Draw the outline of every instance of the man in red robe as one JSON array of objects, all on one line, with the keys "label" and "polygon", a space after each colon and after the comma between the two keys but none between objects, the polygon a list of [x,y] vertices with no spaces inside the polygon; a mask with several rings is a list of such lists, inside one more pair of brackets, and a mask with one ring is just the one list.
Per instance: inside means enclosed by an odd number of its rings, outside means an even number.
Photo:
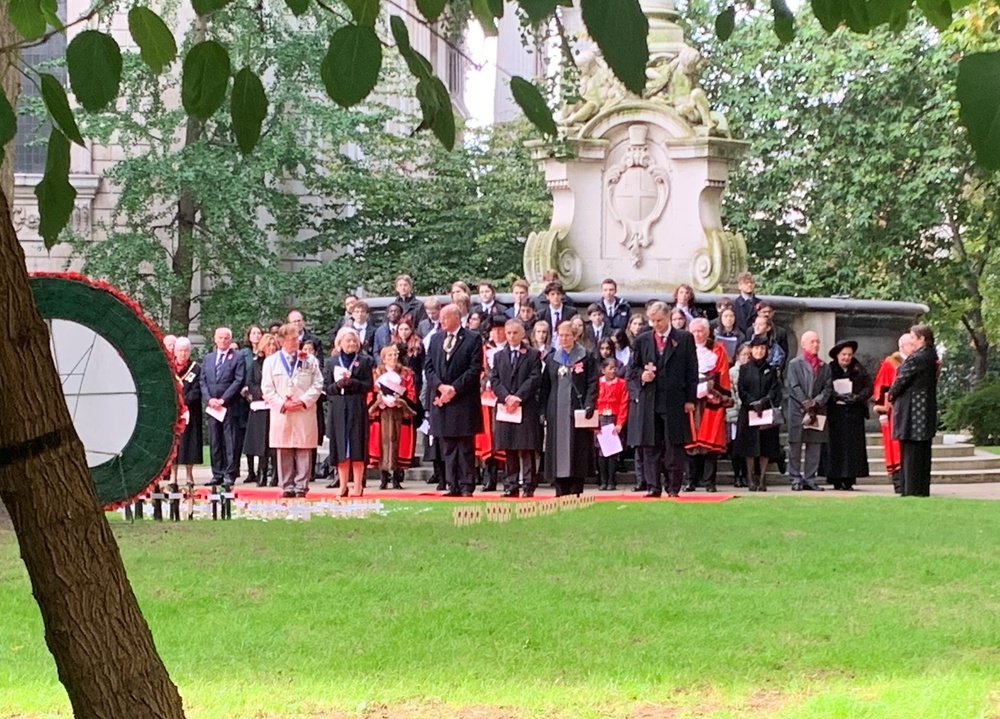
[{"label": "man in red robe", "polygon": [[874,409],[878,416],[883,439],[884,457],[887,474],[891,477],[896,494],[902,494],[901,462],[899,441],[892,439],[892,408],[887,396],[888,390],[895,380],[898,368],[913,349],[913,336],[907,332],[898,339],[898,352],[892,353],[881,362],[874,381]]}]

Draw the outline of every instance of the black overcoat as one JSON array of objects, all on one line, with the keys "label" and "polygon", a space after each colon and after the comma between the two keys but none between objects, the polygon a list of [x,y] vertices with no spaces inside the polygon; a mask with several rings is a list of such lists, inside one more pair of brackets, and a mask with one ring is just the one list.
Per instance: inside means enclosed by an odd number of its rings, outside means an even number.
[{"label": "black overcoat", "polygon": [[759,364],[753,359],[740,367],[736,389],[740,402],[736,436],[731,449],[732,456],[737,458],[758,457],[779,458],[781,450],[778,425],[765,428],[749,426],[751,405],[759,402],[761,410],[780,408],[782,401],[782,385],[779,370],[763,361]]},{"label": "black overcoat", "polygon": [[[594,475],[594,429],[574,427],[574,412],[578,409],[596,409],[599,373],[596,359],[577,343],[569,355],[569,371],[572,381],[571,410],[567,415],[559,412],[558,394],[559,370],[564,366],[555,360],[562,350],[556,347],[544,364],[539,395],[540,402],[545,409],[547,429],[545,436],[544,478],[549,481],[557,480],[556,465],[557,454],[555,442],[558,433],[569,431],[571,435],[571,471],[565,477],[584,478]],[[572,366],[580,364],[580,371],[573,371]]]},{"label": "black overcoat", "polygon": [[340,352],[326,359],[323,370],[324,384],[327,397],[328,411],[327,431],[330,439],[330,460],[332,465],[348,461],[364,462],[367,458],[369,420],[367,405],[368,395],[373,387],[373,376],[374,362],[372,358],[359,352],[349,367],[351,374],[345,387],[339,387],[335,380],[335,368],[341,365]]},{"label": "black overcoat", "polygon": [[[692,420],[684,410],[684,403],[695,403],[697,396],[698,372],[696,348],[692,335],[686,331],[671,328],[663,353],[657,353],[655,331],[644,332],[635,338],[626,375],[630,399],[628,427],[628,444],[635,447],[660,445],[665,441],[677,445],[691,442]],[[654,417],[657,413],[665,417],[666,438],[655,436]],[[656,379],[651,383],[642,383],[641,376],[647,363],[656,365]]]},{"label": "black overcoat", "polygon": [[542,362],[540,352],[522,343],[520,349],[516,368],[512,364],[511,351],[507,346],[495,353],[490,378],[490,385],[498,400],[498,405],[503,404],[511,394],[521,399],[522,420],[520,424],[496,421],[494,432],[494,445],[497,450],[522,450],[541,451],[543,437],[538,399],[542,376]]},{"label": "black overcoat", "polygon": [[[430,432],[433,437],[471,437],[483,430],[483,416],[480,391],[480,380],[483,368],[482,336],[475,332],[461,327],[456,333],[456,342],[450,357],[446,357],[443,345],[448,333],[442,330],[432,335],[424,365],[428,392]],[[438,387],[443,384],[453,386],[457,394],[446,404],[437,407],[432,401],[438,396]]]},{"label": "black overcoat", "polygon": [[[270,410],[263,410],[251,411],[248,421],[243,450],[246,455],[260,457],[266,456],[268,450]],[[263,401],[262,388],[262,375],[263,357],[256,357],[250,365],[247,378],[247,386],[250,396],[250,402]]]},{"label": "black overcoat", "polygon": [[900,366],[897,372],[896,378],[888,393],[890,399],[893,403],[892,416],[893,439],[905,441],[931,441],[935,435],[937,427],[937,395],[938,359],[935,349],[931,347],[923,347],[910,354]]},{"label": "black overcoat", "polygon": [[201,378],[202,366],[195,362],[190,362],[184,373],[179,375],[183,399],[189,414],[189,420],[184,430],[179,436],[177,454],[174,463],[180,465],[197,464],[203,464],[203,424],[202,411]]},{"label": "black overcoat", "polygon": [[855,358],[847,369],[842,368],[836,360],[829,363],[832,380],[851,379],[852,391],[843,395],[832,394],[827,406],[827,418],[829,429],[828,456],[826,476],[832,479],[843,479],[869,476],[865,422],[869,415],[868,403],[873,391],[873,381],[864,366]]}]

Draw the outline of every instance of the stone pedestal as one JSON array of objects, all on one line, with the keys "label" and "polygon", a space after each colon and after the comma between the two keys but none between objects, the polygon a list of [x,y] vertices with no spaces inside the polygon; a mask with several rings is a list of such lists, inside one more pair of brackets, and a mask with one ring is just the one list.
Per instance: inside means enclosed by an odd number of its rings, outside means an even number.
[{"label": "stone pedestal", "polygon": [[733,290],[737,273],[747,268],[746,246],[741,236],[725,231],[720,218],[720,203],[731,163],[741,158],[747,143],[710,135],[689,123],[673,109],[645,100],[630,100],[599,112],[568,141],[576,156],[566,161],[548,156],[547,148],[540,143],[533,148],[553,196],[553,216],[549,231],[530,235],[525,253],[525,273],[535,292],[540,290],[545,269],[556,268],[568,290],[598,290],[604,277],[614,277],[623,291],[671,292],[680,283],[690,283],[698,293]]}]

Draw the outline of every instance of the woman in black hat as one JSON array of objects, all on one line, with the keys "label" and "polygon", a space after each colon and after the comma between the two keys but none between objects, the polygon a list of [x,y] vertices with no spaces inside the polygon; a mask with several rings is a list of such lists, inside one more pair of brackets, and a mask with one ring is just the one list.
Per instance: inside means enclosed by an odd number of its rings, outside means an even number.
[{"label": "woman in black hat", "polygon": [[873,383],[865,368],[854,356],[858,347],[857,341],[845,340],[837,343],[829,352],[834,392],[828,402],[827,411],[829,430],[827,477],[836,490],[853,490],[856,478],[869,476],[865,430],[865,421],[868,417],[868,402],[873,390]]},{"label": "woman in black hat", "polygon": [[[750,340],[751,359],[741,367],[737,387],[738,396],[741,404],[736,437],[733,443],[732,454],[734,458],[743,458],[746,464],[750,491],[767,491],[766,471],[769,461],[777,459],[781,451],[779,433],[782,384],[778,369],[768,363],[768,341],[765,335],[756,335]],[[774,421],[770,425],[750,426],[751,413],[758,418],[763,417],[769,409]]]}]

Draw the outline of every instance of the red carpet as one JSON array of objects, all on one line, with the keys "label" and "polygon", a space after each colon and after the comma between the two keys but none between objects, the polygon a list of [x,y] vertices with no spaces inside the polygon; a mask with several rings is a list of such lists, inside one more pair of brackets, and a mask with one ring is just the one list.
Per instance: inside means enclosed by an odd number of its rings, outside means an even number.
[{"label": "red carpet", "polygon": [[[531,498],[507,499],[500,496],[500,492],[478,492],[471,498],[460,498],[444,497],[441,493],[434,491],[402,490],[375,490],[367,489],[364,497],[385,500],[392,500],[494,501],[528,502],[555,498],[551,490]],[[736,498],[737,495],[721,493],[686,493],[677,498],[645,498],[642,493],[626,492],[619,493],[595,492],[596,501],[641,501],[645,502],[666,501],[681,503],[717,503]],[[238,499],[276,500],[281,498],[281,490],[277,488],[262,488],[250,485],[245,486],[237,485],[234,490]],[[317,482],[309,492],[307,499],[320,500],[336,499],[339,495],[339,490],[325,488],[325,483]],[[200,487],[195,490],[198,497],[204,500],[210,493],[210,487]]]}]

